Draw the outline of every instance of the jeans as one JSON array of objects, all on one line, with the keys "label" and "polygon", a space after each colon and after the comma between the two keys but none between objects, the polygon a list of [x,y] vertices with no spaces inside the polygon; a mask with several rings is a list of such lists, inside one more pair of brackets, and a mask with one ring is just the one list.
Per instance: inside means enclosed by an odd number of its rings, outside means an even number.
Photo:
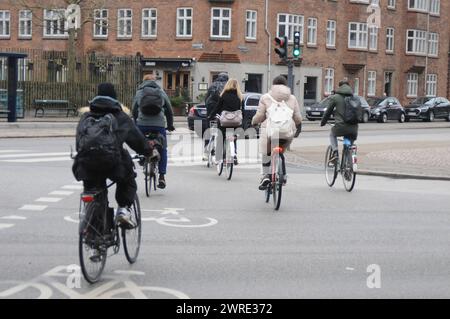
[{"label": "jeans", "polygon": [[337,137],[333,132],[331,129],[330,136],[330,144],[332,148],[333,151],[337,151],[338,149],[338,141]]},{"label": "jeans", "polygon": [[[137,185],[134,176],[126,180],[117,181],[116,186],[115,198],[117,202],[120,207],[130,207],[133,203],[135,199],[137,189]],[[106,188],[106,180],[102,179],[92,180],[83,180],[84,191],[86,192]]]},{"label": "jeans", "polygon": [[[166,143],[167,145],[167,138],[166,129],[163,127],[146,126],[142,126],[138,125],[138,127],[144,135],[145,135],[151,132],[155,133],[159,133],[163,136],[166,141],[165,145]],[[159,165],[158,169],[160,174],[166,174],[167,170],[168,156],[167,149],[168,148],[163,146],[163,148],[160,161],[159,160]]]}]

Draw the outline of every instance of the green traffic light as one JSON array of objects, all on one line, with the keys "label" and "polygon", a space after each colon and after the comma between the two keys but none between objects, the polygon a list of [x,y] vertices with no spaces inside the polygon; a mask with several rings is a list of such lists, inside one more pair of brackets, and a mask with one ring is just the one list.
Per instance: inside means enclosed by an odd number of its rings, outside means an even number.
[{"label": "green traffic light", "polygon": [[300,54],[300,50],[296,49],[293,51],[293,53],[294,57],[298,57]]}]

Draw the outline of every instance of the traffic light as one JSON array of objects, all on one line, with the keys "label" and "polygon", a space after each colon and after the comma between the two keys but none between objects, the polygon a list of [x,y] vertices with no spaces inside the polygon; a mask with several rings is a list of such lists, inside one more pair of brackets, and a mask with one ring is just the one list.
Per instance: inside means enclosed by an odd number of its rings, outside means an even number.
[{"label": "traffic light", "polygon": [[294,40],[293,51],[293,55],[294,59],[298,59],[299,58],[301,54],[300,41],[300,32],[296,31],[295,33],[294,31]]},{"label": "traffic light", "polygon": [[275,42],[278,47],[276,49],[275,47],[275,52],[278,54],[281,59],[283,59],[287,58],[288,50],[288,40],[287,36],[283,36],[285,37],[277,37],[275,38]]}]

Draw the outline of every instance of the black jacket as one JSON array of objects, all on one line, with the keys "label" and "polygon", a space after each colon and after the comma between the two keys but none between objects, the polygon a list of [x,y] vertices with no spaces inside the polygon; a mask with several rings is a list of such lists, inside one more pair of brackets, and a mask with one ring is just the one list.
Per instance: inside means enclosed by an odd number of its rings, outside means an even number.
[{"label": "black jacket", "polygon": [[[151,149],[146,139],[139,129],[135,125],[130,117],[122,111],[122,108],[118,101],[109,97],[102,96],[98,96],[91,101],[90,108],[90,112],[83,114],[77,127],[76,140],[76,147],[78,152],[80,129],[80,125],[87,116],[101,116],[110,112],[116,118],[118,126],[116,132],[117,140],[121,146],[125,143],[137,153],[144,155],[150,155]],[[127,150],[122,147],[121,158],[121,165],[116,168],[114,172],[110,172],[107,176],[101,176],[98,172],[90,171],[78,164],[76,156],[72,169],[74,175],[77,180],[92,180],[108,178],[114,181],[124,180],[134,177],[133,164],[131,157]]]},{"label": "black jacket", "polygon": [[220,98],[220,94],[221,94],[225,85],[228,80],[228,75],[221,73],[209,88],[206,95],[205,100],[205,104],[207,111],[207,117],[211,116],[213,110],[216,108]]},{"label": "black jacket", "polygon": [[213,119],[217,114],[221,115],[222,111],[228,111],[232,112],[236,111],[241,110],[241,101],[238,95],[236,90],[230,90],[225,92],[224,92],[222,96],[220,97],[216,107],[212,110],[210,115],[210,119]]}]

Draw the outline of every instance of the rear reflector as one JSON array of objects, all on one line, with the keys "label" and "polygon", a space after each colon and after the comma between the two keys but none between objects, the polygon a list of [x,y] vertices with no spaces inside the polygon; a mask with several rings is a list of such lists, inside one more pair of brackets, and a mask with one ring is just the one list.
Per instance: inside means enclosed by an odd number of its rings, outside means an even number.
[{"label": "rear reflector", "polygon": [[94,201],[94,196],[92,195],[82,195],[81,198],[82,201],[86,203],[89,203]]}]

